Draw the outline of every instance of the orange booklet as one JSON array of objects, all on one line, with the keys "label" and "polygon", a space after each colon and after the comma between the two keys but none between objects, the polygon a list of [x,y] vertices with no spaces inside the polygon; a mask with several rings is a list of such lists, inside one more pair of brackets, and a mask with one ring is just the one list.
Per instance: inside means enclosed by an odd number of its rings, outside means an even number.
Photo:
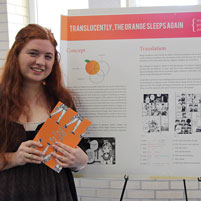
[{"label": "orange booklet", "polygon": [[91,122],[87,119],[83,117],[79,114],[61,102],[58,102],[58,103],[53,110],[50,115],[37,134],[33,140],[38,141],[44,146],[38,150],[42,150],[45,155],[43,158],[43,163],[45,164],[54,170],[59,173],[61,171],[62,167],[61,167],[57,164],[55,159],[52,157],[51,153],[55,151],[52,146],[57,141],[59,141],[65,144],[74,148],[77,146],[87,129],[91,124]]}]

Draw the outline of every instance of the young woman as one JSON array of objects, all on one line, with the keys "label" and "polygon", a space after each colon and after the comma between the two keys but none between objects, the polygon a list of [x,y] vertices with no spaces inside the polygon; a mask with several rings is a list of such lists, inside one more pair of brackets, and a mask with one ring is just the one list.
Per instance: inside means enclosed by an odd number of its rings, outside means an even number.
[{"label": "young woman", "polygon": [[48,117],[58,101],[61,101],[69,107],[75,109],[72,98],[68,90],[63,86],[61,72],[58,57],[58,53],[56,49],[57,43],[52,33],[47,29],[35,24],[30,24],[19,31],[16,36],[15,41],[8,54],[1,77],[0,90],[0,184],[0,201],[73,201],[77,200],[76,192],[71,170],[79,170],[87,164],[88,158],[84,151],[81,143],[75,149],[61,143],[54,145],[55,150],[59,151],[63,155],[53,154],[59,165],[63,168],[61,172],[57,173],[42,163],[41,152],[36,149],[42,146],[39,142],[32,141],[36,134]]}]

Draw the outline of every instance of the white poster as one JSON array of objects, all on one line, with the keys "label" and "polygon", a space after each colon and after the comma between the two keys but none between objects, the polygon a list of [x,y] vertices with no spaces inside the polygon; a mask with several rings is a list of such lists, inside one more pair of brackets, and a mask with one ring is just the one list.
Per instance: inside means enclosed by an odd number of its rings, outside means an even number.
[{"label": "white poster", "polygon": [[200,176],[201,164],[201,45],[201,7],[185,7],[178,9],[174,7],[168,8],[149,8],[149,10],[141,8],[129,9],[96,10],[70,11],[68,16],[62,16],[61,31],[61,50],[63,71],[68,86],[76,92],[75,96],[78,112],[93,122],[85,136],[85,142],[87,146],[87,152],[89,159],[89,164],[81,173],[88,176],[116,176],[125,174],[130,175],[155,176]]}]

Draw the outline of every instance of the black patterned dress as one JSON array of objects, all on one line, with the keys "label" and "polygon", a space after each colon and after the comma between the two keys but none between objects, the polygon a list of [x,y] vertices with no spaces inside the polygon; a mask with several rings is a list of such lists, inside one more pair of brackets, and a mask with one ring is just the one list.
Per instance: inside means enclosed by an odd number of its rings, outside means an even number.
[{"label": "black patterned dress", "polygon": [[[33,164],[29,163],[23,166],[19,166],[2,171],[0,171],[0,201],[77,201],[77,197],[76,192],[74,181],[71,170],[64,167],[60,173],[55,172],[44,164]],[[8,126],[10,127],[11,139],[13,133],[18,134],[17,140],[9,145],[9,149],[8,152],[13,152],[17,150],[20,144],[24,141],[33,139],[40,128],[41,128],[42,124],[38,125],[35,131],[25,131],[24,126],[20,124],[16,123],[12,123]]]}]

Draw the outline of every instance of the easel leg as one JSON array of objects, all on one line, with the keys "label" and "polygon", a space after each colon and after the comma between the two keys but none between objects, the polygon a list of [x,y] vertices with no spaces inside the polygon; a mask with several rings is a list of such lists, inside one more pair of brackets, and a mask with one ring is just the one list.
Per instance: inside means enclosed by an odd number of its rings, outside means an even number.
[{"label": "easel leg", "polygon": [[124,186],[123,187],[121,196],[120,201],[124,200],[123,199],[124,193],[126,188],[127,182],[129,178],[127,175],[124,175],[124,181],[125,179]]},{"label": "easel leg", "polygon": [[186,183],[185,179],[183,179],[184,187],[184,189],[186,201],[188,201],[187,191],[186,187]]}]

